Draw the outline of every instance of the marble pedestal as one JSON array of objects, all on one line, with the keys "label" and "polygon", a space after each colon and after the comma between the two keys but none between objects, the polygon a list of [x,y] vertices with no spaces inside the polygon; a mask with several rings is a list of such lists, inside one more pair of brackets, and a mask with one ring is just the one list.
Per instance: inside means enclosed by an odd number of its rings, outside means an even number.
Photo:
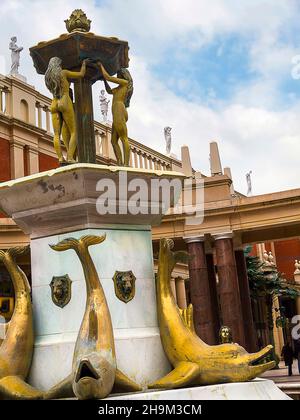
[{"label": "marble pedestal", "polygon": [[[0,200],[2,208],[31,238],[32,292],[36,340],[29,382],[40,389],[47,389],[70,374],[74,346],[83,316],[86,300],[86,293],[82,267],[75,252],[71,250],[61,253],[53,251],[49,246],[69,237],[77,238],[89,234],[101,235],[106,234],[106,240],[101,244],[90,247],[90,251],[104,289],[110,310],[114,329],[118,367],[134,380],[144,386],[170,371],[170,367],[162,348],[157,321],[155,287],[152,250],[151,226],[160,223],[163,214],[161,196],[154,205],[160,210],[156,214],[122,215],[99,215],[96,210],[96,202],[99,195],[97,188],[98,181],[104,177],[111,179],[118,185],[120,171],[125,172],[129,181],[136,178],[143,178],[148,185],[155,179],[165,179],[184,178],[182,174],[171,172],[141,171],[129,168],[118,168],[87,164],[76,164],[67,167],[35,175],[0,185]],[[126,271],[131,269],[136,277],[136,291],[135,298],[127,304],[119,300],[115,295],[113,277],[116,271]],[[72,281],[72,298],[68,305],[62,309],[54,304],[51,297],[50,283],[53,277],[67,274]],[[176,202],[179,196],[172,196],[171,203]],[[122,206],[120,195],[115,200]],[[144,209],[150,203],[143,202]]]},{"label": "marble pedestal", "polygon": [[209,386],[187,388],[175,390],[157,391],[149,391],[147,392],[108,397],[106,400],[139,400],[158,401],[162,400],[173,401],[192,401],[243,400],[292,400],[276,386],[274,382],[270,380],[257,379],[251,382],[241,383],[224,384]]}]

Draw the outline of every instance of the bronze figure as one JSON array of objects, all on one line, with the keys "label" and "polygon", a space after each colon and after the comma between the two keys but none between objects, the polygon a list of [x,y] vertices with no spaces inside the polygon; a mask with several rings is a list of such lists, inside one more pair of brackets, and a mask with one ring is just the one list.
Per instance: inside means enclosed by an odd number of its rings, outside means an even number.
[{"label": "bronze figure", "polygon": [[[129,144],[127,127],[128,115],[127,109],[130,105],[130,101],[133,93],[133,81],[128,69],[122,68],[117,72],[117,77],[110,76],[100,61],[97,64],[104,79],[105,86],[107,93],[113,95],[112,110],[113,119],[112,132],[112,138],[111,140],[118,166],[129,166],[130,156],[130,144]],[[109,86],[108,81],[118,84],[117,88],[112,88]],[[119,140],[121,140],[123,148],[123,158],[121,149],[119,145]]]}]

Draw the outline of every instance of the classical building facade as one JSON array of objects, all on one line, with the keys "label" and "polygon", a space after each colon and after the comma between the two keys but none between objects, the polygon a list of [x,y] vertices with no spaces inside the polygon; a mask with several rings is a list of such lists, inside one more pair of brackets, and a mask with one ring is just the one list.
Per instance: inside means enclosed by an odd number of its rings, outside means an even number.
[{"label": "classical building facade", "polygon": [[[135,168],[180,171],[192,180],[192,198],[196,200],[198,186],[204,187],[204,219],[197,222],[194,216],[186,213],[178,214],[171,210],[165,217],[161,225],[153,229],[153,249],[156,256],[160,237],[173,238],[176,249],[186,249],[190,256],[189,268],[184,264],[176,266],[171,283],[172,289],[179,306],[184,308],[191,302],[194,307],[195,326],[198,333],[208,344],[218,343],[218,332],[221,325],[227,325],[232,328],[234,339],[251,351],[256,351],[259,337],[263,345],[269,340],[262,325],[254,320],[243,248],[248,244],[253,244],[255,253],[262,259],[264,250],[272,251],[279,271],[283,272],[288,281],[293,281],[295,260],[300,258],[300,189],[251,197],[245,197],[234,190],[230,169],[222,167],[216,142],[211,144],[211,174],[205,176],[193,170],[187,147],[183,147],[181,160],[160,153],[132,139],[130,143],[131,150],[130,165]],[[53,145],[53,138],[49,107],[52,100],[36,91],[34,87],[15,77],[0,77],[0,182],[6,181],[59,167]],[[114,156],[110,141],[111,127],[109,123],[94,123],[98,164],[115,164]],[[0,249],[29,243],[29,239],[12,220],[0,214]],[[13,292],[6,272],[2,266],[0,272],[0,304],[4,302],[0,309],[7,319],[11,313]],[[278,354],[283,343],[283,336],[280,329],[275,328],[275,339]],[[30,259],[24,259],[19,262],[30,278]],[[300,315],[300,305],[295,305],[294,311]],[[264,323],[263,314],[256,315]]]}]

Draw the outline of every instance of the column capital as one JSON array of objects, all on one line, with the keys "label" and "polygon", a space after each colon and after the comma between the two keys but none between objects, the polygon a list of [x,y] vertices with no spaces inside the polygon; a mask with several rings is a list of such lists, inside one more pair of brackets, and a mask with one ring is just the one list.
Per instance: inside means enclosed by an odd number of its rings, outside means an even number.
[{"label": "column capital", "polygon": [[27,146],[26,146],[29,152],[30,153],[38,155],[39,154],[39,150],[38,148],[31,145]]},{"label": "column capital", "polygon": [[12,139],[10,142],[10,148],[15,148],[24,149],[25,144],[15,139]]},{"label": "column capital", "polygon": [[188,244],[196,243],[205,242],[205,236],[203,235],[198,236],[184,237],[183,236],[184,241]]},{"label": "column capital", "polygon": [[223,232],[225,233],[214,234],[210,235],[214,238],[215,241],[225,239],[232,239],[233,237],[233,232]]}]

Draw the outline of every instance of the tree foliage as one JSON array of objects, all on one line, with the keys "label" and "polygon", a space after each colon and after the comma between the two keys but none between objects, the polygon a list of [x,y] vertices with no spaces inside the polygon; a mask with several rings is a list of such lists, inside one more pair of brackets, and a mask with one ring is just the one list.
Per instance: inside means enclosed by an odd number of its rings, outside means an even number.
[{"label": "tree foliage", "polygon": [[249,283],[250,287],[251,295],[254,300],[258,299],[260,297],[269,297],[274,298],[283,296],[291,298],[296,299],[299,294],[297,290],[291,285],[290,285],[283,279],[282,274],[275,269],[272,271],[266,273],[263,269],[264,265],[258,257],[250,255],[252,250],[251,245],[245,249],[245,253],[247,268]]}]

